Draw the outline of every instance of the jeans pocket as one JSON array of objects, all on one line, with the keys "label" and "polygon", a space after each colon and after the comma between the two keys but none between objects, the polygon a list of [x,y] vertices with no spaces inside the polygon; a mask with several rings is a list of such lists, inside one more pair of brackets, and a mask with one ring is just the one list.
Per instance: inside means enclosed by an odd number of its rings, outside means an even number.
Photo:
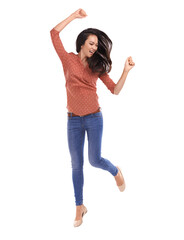
[{"label": "jeans pocket", "polygon": [[79,118],[75,116],[74,116],[67,116],[67,119],[70,120],[75,120]]},{"label": "jeans pocket", "polygon": [[99,112],[95,113],[94,112],[93,117],[102,117],[102,112],[101,111]]}]

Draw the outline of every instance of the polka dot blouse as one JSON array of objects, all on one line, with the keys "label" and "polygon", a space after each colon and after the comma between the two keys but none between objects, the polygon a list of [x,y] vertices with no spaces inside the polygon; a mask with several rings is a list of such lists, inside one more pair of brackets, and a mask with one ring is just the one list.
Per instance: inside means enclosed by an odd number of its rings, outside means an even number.
[{"label": "polka dot blouse", "polygon": [[51,37],[53,45],[60,59],[62,64],[66,82],[65,86],[67,95],[67,107],[68,111],[80,116],[89,114],[94,112],[100,107],[98,101],[98,96],[96,92],[96,83],[99,77],[113,95],[114,93],[114,88],[116,84],[113,81],[109,76],[108,73],[103,74],[102,76],[98,77],[98,74],[92,72],[88,65],[84,66],[81,60],[78,55],[72,52],[68,53],[65,49],[59,36],[59,32],[53,28],[50,32]]}]

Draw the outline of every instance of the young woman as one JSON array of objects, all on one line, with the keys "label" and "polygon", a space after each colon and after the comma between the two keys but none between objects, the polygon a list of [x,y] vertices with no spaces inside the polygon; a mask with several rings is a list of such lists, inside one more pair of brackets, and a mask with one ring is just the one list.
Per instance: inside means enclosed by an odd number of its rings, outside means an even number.
[{"label": "young woman", "polygon": [[115,84],[108,74],[110,72],[112,63],[110,57],[112,43],[109,37],[103,32],[97,29],[91,28],[86,29],[79,34],[76,41],[76,48],[78,55],[72,52],[68,53],[65,49],[59,36],[59,33],[73,20],[77,18],[85,18],[87,15],[83,9],[78,9],[67,18],[54,27],[50,32],[53,45],[62,63],[63,68],[66,81],[67,105],[67,130],[68,144],[71,157],[72,173],[72,177],[74,189],[76,208],[76,217],[73,225],[76,227],[81,225],[83,216],[87,211],[86,207],[83,204],[83,185],[84,181],[83,176],[83,152],[85,136],[85,132],[87,132],[88,142],[88,152],[89,160],[92,166],[106,170],[113,175],[120,192],[125,189],[125,182],[122,174],[120,168],[115,166],[108,160],[102,157],[101,156],[101,145],[103,125],[103,117],[101,109],[98,102],[98,97],[96,91],[96,82],[98,78],[100,78],[112,94],[119,94],[123,86],[129,71],[135,64],[130,56],[127,58],[125,64],[123,72],[117,84]]}]

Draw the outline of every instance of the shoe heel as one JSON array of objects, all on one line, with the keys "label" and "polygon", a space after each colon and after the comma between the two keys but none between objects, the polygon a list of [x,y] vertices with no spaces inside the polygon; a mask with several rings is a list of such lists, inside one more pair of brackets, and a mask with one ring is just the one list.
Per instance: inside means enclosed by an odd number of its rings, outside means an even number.
[{"label": "shoe heel", "polygon": [[121,193],[122,192],[125,190],[125,181],[122,173],[120,168],[117,166],[118,169],[121,175],[123,180],[123,184],[120,186],[118,186],[118,187]]},{"label": "shoe heel", "polygon": [[84,207],[84,210],[82,214],[82,219],[80,220],[74,221],[74,227],[76,227],[80,226],[83,222],[83,216],[87,213],[87,209],[88,208]]}]

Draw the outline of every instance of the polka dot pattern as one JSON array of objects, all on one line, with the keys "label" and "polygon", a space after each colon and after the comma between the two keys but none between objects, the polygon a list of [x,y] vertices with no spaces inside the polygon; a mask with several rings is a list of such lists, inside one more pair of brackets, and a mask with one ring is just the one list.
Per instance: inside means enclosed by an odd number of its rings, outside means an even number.
[{"label": "polka dot pattern", "polygon": [[111,92],[114,95],[114,88],[116,84],[113,81],[109,76],[107,72],[100,77],[98,77],[98,73],[93,73],[89,66],[84,66],[81,60],[77,55],[72,52],[68,53],[65,49],[59,36],[59,32],[53,28],[50,32],[53,45],[60,59],[62,64],[66,82],[65,86],[67,95],[67,108],[69,112],[72,112],[80,116],[92,113],[94,112],[100,107],[98,101],[98,96],[96,92],[96,81],[100,78],[102,81]]}]

